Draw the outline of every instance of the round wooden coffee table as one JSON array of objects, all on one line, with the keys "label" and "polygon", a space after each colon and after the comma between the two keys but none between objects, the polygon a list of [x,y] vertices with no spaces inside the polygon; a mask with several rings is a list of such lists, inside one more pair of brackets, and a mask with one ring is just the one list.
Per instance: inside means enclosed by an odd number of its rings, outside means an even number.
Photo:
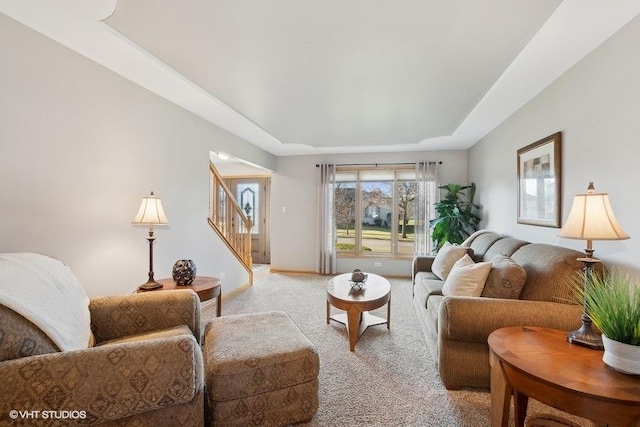
[{"label": "round wooden coffee table", "polygon": [[[369,274],[364,288],[360,290],[353,290],[349,282],[352,273],[345,273],[330,279],[327,286],[327,313],[326,320],[328,325],[331,319],[346,325],[349,338],[350,350],[354,352],[356,343],[367,327],[386,323],[389,330],[390,326],[391,286],[388,280],[376,274]],[[387,318],[385,319],[372,315],[368,311],[379,308],[387,304]],[[330,310],[331,305],[347,313],[331,315]]]}]

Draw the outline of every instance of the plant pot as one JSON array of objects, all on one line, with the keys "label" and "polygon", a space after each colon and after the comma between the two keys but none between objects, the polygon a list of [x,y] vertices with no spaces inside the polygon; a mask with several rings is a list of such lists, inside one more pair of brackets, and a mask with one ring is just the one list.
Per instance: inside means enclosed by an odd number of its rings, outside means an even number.
[{"label": "plant pot", "polygon": [[603,360],[605,364],[618,371],[623,373],[635,375],[640,375],[640,346],[631,345],[612,340],[603,335],[602,337],[604,348]]}]

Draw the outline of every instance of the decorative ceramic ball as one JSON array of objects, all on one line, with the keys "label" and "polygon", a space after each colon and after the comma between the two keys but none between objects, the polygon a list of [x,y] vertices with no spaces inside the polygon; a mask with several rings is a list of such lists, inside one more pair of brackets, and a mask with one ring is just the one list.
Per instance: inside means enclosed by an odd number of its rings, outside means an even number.
[{"label": "decorative ceramic ball", "polygon": [[192,260],[184,259],[176,261],[174,265],[172,270],[172,274],[173,278],[177,285],[190,285],[194,280],[196,276],[196,265]]},{"label": "decorative ceramic ball", "polygon": [[367,279],[367,274],[363,273],[360,269],[354,269],[352,273],[351,278],[349,281],[351,288],[356,291],[360,291],[365,287],[365,283]]},{"label": "decorative ceramic ball", "polygon": [[360,269],[354,269],[352,273],[352,275],[351,280],[354,282],[364,282],[366,279],[366,275],[363,273],[362,273]]}]

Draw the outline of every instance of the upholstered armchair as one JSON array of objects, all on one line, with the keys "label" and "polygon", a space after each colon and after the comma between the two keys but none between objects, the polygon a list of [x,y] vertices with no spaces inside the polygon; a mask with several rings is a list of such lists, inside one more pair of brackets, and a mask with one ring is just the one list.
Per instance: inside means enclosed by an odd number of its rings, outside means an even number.
[{"label": "upholstered armchair", "polygon": [[[155,292],[91,299],[79,297],[80,305],[67,295],[58,300],[55,289],[45,302],[49,305],[37,311],[20,314],[13,301],[22,292],[16,287],[24,285],[42,291],[47,287],[77,290],[74,277],[68,269],[56,260],[30,254],[24,263],[19,256],[18,268],[12,267],[12,254],[0,254],[0,426],[12,425],[191,426],[203,426],[204,400],[203,364],[200,346],[200,300],[191,290]],[[66,341],[48,326],[35,326],[46,321],[41,314],[57,311],[52,323],[63,318],[58,329],[62,329],[74,319],[83,322],[86,315],[90,322],[86,343],[80,327]],[[37,275],[30,274],[32,255],[37,262]],[[59,301],[69,301],[61,310]],[[81,313],[65,319],[67,313]],[[58,271],[48,276],[51,269]]]}]

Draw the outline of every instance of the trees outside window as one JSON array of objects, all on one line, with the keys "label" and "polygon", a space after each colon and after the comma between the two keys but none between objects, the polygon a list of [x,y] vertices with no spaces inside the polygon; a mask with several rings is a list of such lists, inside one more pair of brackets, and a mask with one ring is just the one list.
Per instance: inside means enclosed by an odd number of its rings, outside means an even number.
[{"label": "trees outside window", "polygon": [[356,181],[350,180],[350,176],[341,176],[346,181],[340,181],[336,180],[335,197],[335,217],[338,240],[336,248],[337,252],[345,251],[349,252],[355,250],[356,229],[356,221],[355,217],[356,211]]},{"label": "trees outside window", "polygon": [[335,210],[337,242],[336,248],[339,254],[407,256],[413,256],[415,211],[415,197],[417,188],[415,180],[415,172],[413,168],[386,169],[339,169],[336,172]]}]

